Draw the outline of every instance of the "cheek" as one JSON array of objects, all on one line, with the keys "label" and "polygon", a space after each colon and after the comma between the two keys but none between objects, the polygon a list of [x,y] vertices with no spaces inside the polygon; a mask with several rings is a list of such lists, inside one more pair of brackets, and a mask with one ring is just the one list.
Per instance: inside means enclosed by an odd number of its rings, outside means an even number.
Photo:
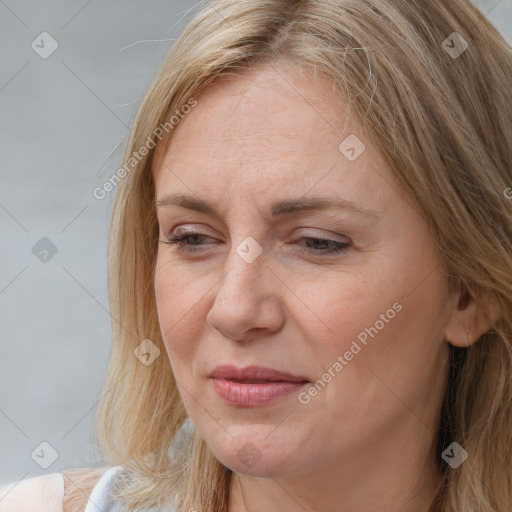
[{"label": "cheek", "polygon": [[194,341],[198,339],[204,323],[197,321],[197,315],[201,313],[201,299],[207,289],[201,281],[188,276],[179,265],[172,264],[158,257],[155,273],[155,294],[159,324],[165,345],[172,363],[176,360],[191,357],[195,349]]},{"label": "cheek", "polygon": [[373,272],[369,269],[365,272],[337,272],[323,280],[319,278],[316,279],[315,287],[301,286],[301,282],[296,284],[297,295],[304,298],[304,303],[300,317],[301,327],[308,340],[323,340],[314,344],[315,350],[330,355],[331,359],[341,355],[351,347],[353,341],[358,341],[363,348],[365,341],[370,339],[374,331],[372,327],[377,321],[381,331],[388,327],[381,319],[380,315],[384,314],[390,323],[394,318],[399,315],[393,305],[396,301],[397,294],[395,289],[382,279],[383,272]]},{"label": "cheek", "polygon": [[414,274],[387,280],[386,287],[372,288],[367,299],[362,296],[356,301],[346,302],[349,306],[344,310],[338,310],[337,330],[342,334],[336,348],[332,345],[331,366],[339,353],[346,360],[350,358],[339,375],[327,389],[325,397],[327,403],[340,404],[333,416],[334,420],[345,418],[346,405],[355,415],[351,419],[356,426],[369,421],[368,428],[377,428],[379,424],[408,411],[406,404],[412,408],[424,411],[433,396],[441,396],[445,369],[446,347],[443,343],[444,301],[444,275],[439,272],[435,272],[415,288],[424,276]]},{"label": "cheek", "polygon": [[315,369],[318,374],[325,372],[335,364],[339,356],[344,357],[343,368],[349,367],[350,372],[344,371],[345,377],[362,386],[373,376],[370,370],[384,377],[389,375],[389,382],[403,388],[419,379],[428,379],[437,361],[443,330],[445,277],[439,270],[426,277],[411,265],[407,269],[406,260],[398,266],[396,258],[363,273],[337,273],[335,283],[330,279],[318,287],[314,293],[306,288],[297,287],[297,294],[308,299],[301,321],[301,328],[306,339],[313,343],[315,355],[312,359],[320,363]]}]

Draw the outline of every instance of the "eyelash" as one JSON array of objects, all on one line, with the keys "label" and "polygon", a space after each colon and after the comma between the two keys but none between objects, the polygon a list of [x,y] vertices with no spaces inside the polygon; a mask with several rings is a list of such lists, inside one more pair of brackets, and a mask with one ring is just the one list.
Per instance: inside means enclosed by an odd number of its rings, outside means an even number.
[{"label": "eyelash", "polygon": [[[301,248],[301,251],[307,254],[320,255],[334,255],[345,251],[351,244],[344,242],[338,242],[334,240],[314,237],[301,237],[301,240],[309,240],[331,244],[337,244],[337,246],[326,249],[317,250],[308,248]],[[167,237],[167,240],[160,240],[160,242],[168,244],[176,245],[176,249],[182,252],[187,253],[197,252],[197,249],[191,248],[196,244],[190,245],[184,242],[187,238],[195,236],[209,238],[208,236],[198,232],[188,231],[187,232],[179,235],[175,235]]]}]

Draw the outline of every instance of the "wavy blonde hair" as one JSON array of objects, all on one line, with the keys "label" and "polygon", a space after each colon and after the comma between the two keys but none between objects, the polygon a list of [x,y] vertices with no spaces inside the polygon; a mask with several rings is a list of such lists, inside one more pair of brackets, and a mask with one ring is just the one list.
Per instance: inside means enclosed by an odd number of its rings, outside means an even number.
[{"label": "wavy blonde hair", "polygon": [[[451,287],[476,300],[485,308],[484,294],[498,304],[500,315],[490,330],[469,348],[450,348],[452,361],[435,448],[443,481],[430,508],[431,512],[508,512],[512,499],[511,469],[512,465],[512,299],[512,203],[503,192],[512,185],[512,49],[479,10],[466,0],[219,0],[207,2],[192,18],[151,83],[133,123],[124,159],[128,160],[173,112],[206,89],[217,77],[281,58],[314,75],[319,72],[331,78],[337,91],[344,95],[410,196],[423,211]],[[196,432],[170,457],[174,439],[187,417],[167,358],[157,318],[154,290],[154,273],[158,235],[151,168],[155,157],[152,148],[118,184],[111,218],[109,252],[109,285],[113,332],[111,359],[96,419],[97,437],[108,464],[125,466],[113,490],[128,512],[173,503],[177,511],[227,512],[231,471],[220,463]],[[470,457],[457,469],[448,468],[439,455],[454,440],[468,451]],[[147,337],[160,348],[162,355],[147,367],[134,356],[134,349]],[[444,41],[456,31],[470,45],[458,58],[448,53]]]}]

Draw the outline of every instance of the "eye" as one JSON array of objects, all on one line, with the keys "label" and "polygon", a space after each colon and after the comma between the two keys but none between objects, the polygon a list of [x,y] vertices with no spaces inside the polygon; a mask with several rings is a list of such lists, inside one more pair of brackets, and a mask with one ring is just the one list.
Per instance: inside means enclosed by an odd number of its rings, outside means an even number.
[{"label": "eye", "polygon": [[[352,245],[348,242],[340,242],[332,239],[313,237],[302,237],[298,240],[306,241],[306,245],[301,247],[300,251],[310,255],[329,255],[338,254],[344,251]],[[176,249],[181,252],[190,253],[200,251],[201,241],[205,239],[211,238],[204,234],[198,232],[178,229],[176,232],[168,236],[166,240],[160,240],[160,242],[176,246]]]},{"label": "eye", "polygon": [[[301,240],[307,241],[306,247],[301,248],[301,251],[308,254],[322,254],[326,255],[337,254],[342,252],[348,248],[351,244],[347,242],[341,242],[330,239],[319,238],[315,237],[302,237]],[[311,248],[311,245],[319,244],[325,247]]]},{"label": "eye", "polygon": [[166,240],[160,240],[160,242],[168,244],[175,245],[177,250],[183,252],[197,252],[197,249],[193,247],[196,245],[201,245],[195,243],[189,244],[189,241],[191,238],[197,240],[198,239],[210,238],[208,236],[198,232],[179,229],[176,232],[168,236]]}]

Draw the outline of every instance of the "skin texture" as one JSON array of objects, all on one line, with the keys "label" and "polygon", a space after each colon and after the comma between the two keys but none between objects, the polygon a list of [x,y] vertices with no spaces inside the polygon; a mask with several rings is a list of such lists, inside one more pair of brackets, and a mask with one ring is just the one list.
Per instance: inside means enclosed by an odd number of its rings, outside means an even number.
[{"label": "skin texture", "polygon": [[[218,203],[219,217],[178,206],[158,206],[160,241],[155,273],[155,289],[159,319],[166,348],[187,412],[217,458],[234,472],[229,512],[255,511],[424,511],[438,481],[433,444],[448,372],[449,341],[462,346],[488,328],[471,300],[459,309],[459,294],[450,291],[424,219],[403,192],[381,154],[352,114],[348,120],[344,98],[336,96],[328,80],[312,77],[287,64],[274,62],[217,81],[198,99],[198,105],[179,123],[167,148],[162,145],[154,159],[153,176],[157,198],[177,192]],[[304,376],[315,383],[348,350],[361,332],[374,325],[397,302],[402,307],[361,349],[307,404],[302,404],[295,393],[263,407],[243,408],[227,404],[216,394],[208,377],[217,364],[260,365]],[[270,205],[282,199],[335,196],[357,203],[360,207],[378,212],[373,216],[333,208],[271,219]],[[164,242],[177,227],[200,232],[205,237],[186,240],[195,252],[185,253]],[[323,243],[317,242],[309,255],[300,250],[309,248],[304,236],[325,238],[352,244],[338,255],[322,255]],[[367,148],[352,162],[337,147],[350,134],[356,134]],[[264,251],[250,264],[237,253],[237,247],[250,235]],[[249,467],[239,455],[249,441],[257,448],[260,459]]]}]

